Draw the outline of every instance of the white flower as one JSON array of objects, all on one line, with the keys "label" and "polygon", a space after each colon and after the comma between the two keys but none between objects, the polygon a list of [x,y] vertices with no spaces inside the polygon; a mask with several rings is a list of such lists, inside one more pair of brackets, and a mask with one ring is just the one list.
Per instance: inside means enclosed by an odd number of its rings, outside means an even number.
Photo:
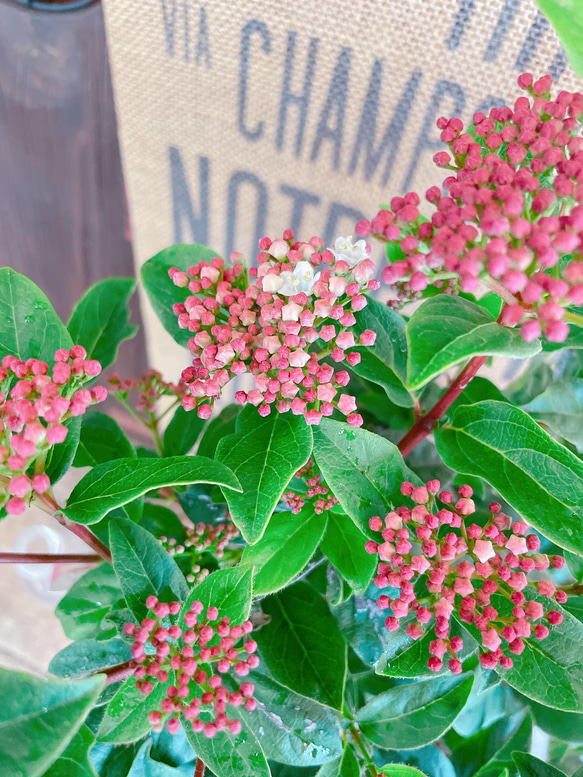
[{"label": "white flower", "polygon": [[276,274],[271,273],[263,276],[263,291],[268,292],[274,293],[280,290],[284,282],[284,280],[281,276]]},{"label": "white flower", "polygon": [[367,250],[367,245],[365,240],[358,240],[355,245],[352,240],[352,236],[347,237],[339,237],[334,241],[334,246],[331,250],[335,257],[336,261],[344,261],[348,263],[350,267],[353,267],[370,256]]},{"label": "white flower", "polygon": [[305,261],[300,261],[295,266],[293,271],[282,271],[279,277],[283,280],[283,284],[278,291],[279,294],[289,296],[303,292],[307,294],[311,294],[314,285],[320,277],[320,273],[314,274],[314,269],[312,263]]}]

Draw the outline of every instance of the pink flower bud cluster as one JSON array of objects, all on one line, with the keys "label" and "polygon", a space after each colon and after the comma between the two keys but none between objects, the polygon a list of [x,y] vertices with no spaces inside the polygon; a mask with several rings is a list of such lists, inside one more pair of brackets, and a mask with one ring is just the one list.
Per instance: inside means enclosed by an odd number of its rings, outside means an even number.
[{"label": "pink flower bud cluster", "polygon": [[45,457],[51,447],[64,441],[69,433],[65,423],[68,419],[84,414],[87,408],[107,398],[107,390],[99,385],[90,390],[81,386],[101,373],[101,366],[98,361],[86,358],[88,354],[83,346],[75,345],[70,350],[60,349],[56,351],[53,366],[36,359],[20,360],[10,355],[3,357],[0,369],[0,506],[4,506],[8,514],[19,515],[26,509],[25,499],[46,492],[50,487],[50,480],[40,466],[32,477],[27,472],[35,460]]},{"label": "pink flower bud cluster", "polygon": [[138,391],[139,395],[136,404],[136,410],[152,413],[158,400],[163,396],[180,397],[184,394],[186,387],[181,380],[177,385],[164,381],[161,374],[157,371],[152,369],[142,375],[137,379],[126,378],[122,380],[117,372],[107,378],[112,394],[122,401],[127,401],[131,392]]},{"label": "pink flower bud cluster", "polygon": [[481,282],[498,294],[506,302],[500,322],[511,327],[521,324],[521,335],[529,342],[544,333],[548,340],[563,343],[569,332],[567,307],[583,305],[583,139],[582,134],[583,94],[561,91],[555,99],[550,98],[551,76],[534,81],[527,73],[519,78],[519,85],[532,95],[518,98],[513,107],[492,107],[488,116],[477,112],[466,132],[459,118],[437,120],[442,139],[451,149],[434,155],[436,164],[453,172],[444,182],[445,195],[435,185],[426,192],[426,198],[436,209],[429,221],[421,217],[418,208],[421,199],[414,192],[391,200],[391,210],[381,210],[371,222],[358,222],[356,233],[365,236],[371,234],[400,248],[403,255],[383,270],[382,279],[396,290],[398,298],[390,303],[395,306],[417,297],[431,284],[450,292],[475,292]]},{"label": "pink flower bud cluster", "polygon": [[235,376],[249,371],[253,376],[255,388],[248,392],[238,391],[234,396],[239,403],[252,403],[263,417],[269,415],[273,405],[278,411],[304,415],[308,424],[318,424],[323,416],[330,416],[336,407],[353,427],[362,425],[362,418],[356,411],[355,397],[340,392],[350,381],[347,370],[336,371],[322,360],[328,356],[335,363],[359,364],[360,355],[353,347],[373,345],[377,334],[368,329],[358,336],[352,330],[356,322],[355,313],[367,305],[364,291],[377,289],[380,284],[373,277],[375,269],[364,240],[354,245],[350,239],[338,239],[333,250],[324,250],[322,239],[312,238],[308,243],[295,241],[292,230],[287,230],[282,239],[261,238],[258,265],[247,272],[238,261],[230,268],[218,257],[190,268],[187,274],[173,267],[168,273],[175,284],[192,292],[184,302],[173,305],[180,325],[194,333],[189,345],[194,364],[182,373],[190,392],[181,399],[186,410],[197,409],[199,417],[208,418],[224,386]]},{"label": "pink flower bud cluster", "polygon": [[[152,595],[145,601],[149,611],[139,627],[132,623],[124,624],[124,633],[135,637],[131,650],[137,687],[147,697],[154,689],[154,684],[172,681],[159,708],[149,711],[148,719],[156,731],[160,731],[167,719],[169,732],[176,734],[180,726],[179,713],[191,723],[193,732],[201,732],[210,739],[218,732],[226,729],[234,735],[241,731],[241,722],[236,719],[229,719],[226,713],[228,704],[234,707],[243,705],[247,711],[255,710],[254,685],[248,682],[242,683],[238,691],[230,692],[223,686],[223,676],[232,669],[238,676],[247,676],[250,669],[258,667],[259,660],[255,653],[258,644],[248,636],[253,628],[250,620],[238,625],[231,625],[228,617],[220,618],[218,609],[211,605],[203,616],[204,606],[200,601],[194,601],[181,620],[182,626],[178,625],[181,606],[179,602],[163,603]],[[242,648],[234,647],[241,638],[246,639]],[[209,674],[209,665],[214,666],[215,673]]]},{"label": "pink flower bud cluster", "polygon": [[200,522],[193,527],[185,528],[185,538],[181,543],[174,538],[160,536],[160,541],[171,556],[182,556],[186,554],[191,560],[191,571],[187,576],[187,581],[191,583],[200,583],[209,575],[209,570],[201,566],[201,557],[205,554],[210,554],[218,559],[223,558],[226,547],[231,540],[239,536],[239,529],[230,521],[214,524],[207,524]]},{"label": "pink flower bud cluster", "polygon": [[[428,664],[429,670],[438,671],[443,667],[444,656],[449,655],[449,669],[454,673],[462,672],[462,665],[458,655],[463,647],[462,637],[450,636],[450,620],[454,612],[462,622],[474,625],[481,633],[480,664],[489,669],[499,666],[508,670],[514,665],[510,654],[521,655],[528,640],[544,640],[549,634],[549,628],[562,622],[562,614],[554,609],[545,613],[543,605],[525,595],[529,572],[563,567],[564,557],[539,554],[540,540],[535,533],[527,534],[528,526],[502,513],[500,503],[490,503],[490,515],[485,525],[469,524],[468,518],[475,512],[472,488],[467,485],[460,486],[457,501],[451,492],[440,490],[440,482],[432,479],[425,486],[415,487],[409,482],[402,483],[401,492],[412,500],[414,507],[400,506],[384,518],[374,517],[369,520],[370,529],[382,533],[382,542],[367,541],[365,550],[380,557],[375,585],[381,589],[391,586],[400,589],[399,597],[392,599],[383,594],[377,601],[378,607],[392,610],[385,622],[390,632],[400,629],[400,619],[407,618],[406,634],[413,639],[421,638],[431,622],[434,626],[436,639],[430,642]],[[539,594],[562,603],[567,600],[566,592],[556,589],[550,579],[536,583]],[[512,602],[512,615],[504,618],[490,602],[495,593]],[[427,593],[420,600],[414,584],[423,577]]]},{"label": "pink flower bud cluster", "polygon": [[283,498],[287,507],[295,514],[299,513],[308,500],[311,503],[316,514],[321,514],[326,510],[332,509],[339,502],[331,492],[328,487],[324,482],[312,458],[310,458],[304,466],[294,474],[297,479],[304,479],[307,487],[306,492],[301,492],[297,493],[291,490],[283,494]]}]

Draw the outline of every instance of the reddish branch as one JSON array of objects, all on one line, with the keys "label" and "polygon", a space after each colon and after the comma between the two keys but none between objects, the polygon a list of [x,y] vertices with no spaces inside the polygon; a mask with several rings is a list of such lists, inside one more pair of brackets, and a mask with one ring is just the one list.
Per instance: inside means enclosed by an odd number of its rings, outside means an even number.
[{"label": "reddish branch", "polygon": [[203,761],[199,758],[197,758],[195,770],[194,777],[204,777],[205,773],[205,765]]},{"label": "reddish branch", "polygon": [[132,659],[121,664],[99,670],[96,674],[104,674],[107,676],[106,683],[107,686],[111,685],[119,681],[126,679],[132,675],[135,665]]},{"label": "reddish branch", "polygon": [[51,514],[60,524],[73,533],[89,546],[96,554],[109,563],[113,562],[109,549],[86,527],[71,521],[63,514],[63,510],[50,494],[46,493],[38,496],[38,501],[45,511]]},{"label": "reddish branch", "polygon": [[32,553],[7,553],[0,553],[0,563],[11,564],[17,563],[36,564],[76,563],[94,563],[102,560],[101,556],[97,555],[83,554],[54,554]]},{"label": "reddish branch", "polygon": [[487,356],[477,356],[472,358],[455,379],[431,410],[425,415],[420,417],[398,444],[398,448],[404,457],[410,453],[435,427],[437,422],[468,385],[488,358]]}]

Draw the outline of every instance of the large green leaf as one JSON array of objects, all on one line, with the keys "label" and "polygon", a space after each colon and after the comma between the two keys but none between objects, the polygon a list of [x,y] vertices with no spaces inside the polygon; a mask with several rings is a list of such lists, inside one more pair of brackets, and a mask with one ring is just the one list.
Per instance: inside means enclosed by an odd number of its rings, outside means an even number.
[{"label": "large green leaf", "polygon": [[322,551],[336,568],[342,576],[356,592],[361,593],[366,589],[374,573],[377,563],[377,557],[365,551],[365,545],[367,538],[353,521],[346,515],[333,510],[328,512],[328,521],[325,533],[320,546]]},{"label": "large green leaf", "polygon": [[309,504],[297,514],[286,512],[277,513],[267,527],[261,539],[254,545],[247,545],[241,561],[255,565],[254,591],[255,595],[264,595],[281,589],[300,573],[317,548],[326,527],[326,515],[317,515]]},{"label": "large green leaf", "polygon": [[408,382],[409,388],[418,389],[450,367],[470,357],[481,355],[497,355],[518,358],[527,358],[541,351],[540,341],[526,342],[518,330],[505,327],[495,322],[484,308],[464,298],[447,295],[438,295],[424,302],[410,318],[407,328],[407,337],[409,345]]},{"label": "large green leaf", "polygon": [[[508,684],[524,695],[546,706],[569,712],[583,713],[583,623],[554,601],[551,606],[563,614],[563,620],[560,625],[552,626],[548,637],[542,641],[533,638],[524,640],[525,648],[520,656],[512,656],[513,668],[508,670],[500,669],[500,675]],[[498,611],[501,617],[509,617],[512,611],[512,604],[498,595],[493,595],[492,604]],[[525,592],[528,598],[539,602],[548,610],[550,601],[529,588]],[[463,624],[465,628],[476,638],[479,634],[473,625]]]},{"label": "large green leaf", "polygon": [[380,768],[386,774],[390,777],[426,777],[424,773],[411,766],[398,764],[387,764]]},{"label": "large green leaf", "polygon": [[130,458],[135,458],[136,454],[133,446],[117,422],[109,416],[99,412],[89,412],[83,419],[79,442],[73,463],[75,467],[91,467],[117,459]]},{"label": "large green leaf", "polygon": [[234,472],[242,487],[242,493],[231,491],[225,493],[232,519],[239,528],[247,542],[252,544],[260,539],[271,516],[292,476],[309,458],[312,448],[312,432],[302,416],[295,416],[290,413],[282,414],[275,411],[263,419],[252,405],[247,405],[237,418],[235,434],[222,438],[217,447],[216,459],[229,467]]},{"label": "large green leaf", "polygon": [[82,421],[80,416],[69,418],[64,424],[68,429],[68,434],[64,441],[51,447],[48,453],[45,464],[45,471],[53,485],[65,474],[73,462],[75,457],[80,438],[80,433]]},{"label": "large green leaf", "polygon": [[574,444],[579,453],[583,452],[583,379],[573,378],[569,380],[553,382],[546,390],[523,407],[535,420],[549,427],[566,440]]},{"label": "large green leaf", "polygon": [[534,420],[521,410],[506,403],[488,400],[469,406],[462,406],[453,414],[451,423],[435,433],[437,448],[447,466],[460,473],[482,477],[494,487],[508,503],[524,516],[531,525],[558,545],[581,554],[583,550],[582,516],[583,512],[583,462],[540,428]]},{"label": "large green leaf", "polygon": [[[583,10],[579,0],[536,0],[537,4],[553,26],[567,53],[569,62],[579,77],[583,79]],[[578,329],[574,325],[572,329]]]},{"label": "large green leaf", "polygon": [[583,742],[583,714],[579,713],[565,712],[545,706],[536,702],[531,699],[523,699],[523,701],[529,705],[536,724],[544,731],[553,736],[567,742]]},{"label": "large green leaf", "polygon": [[237,716],[242,718],[243,727],[239,735],[232,735],[227,729],[217,733],[213,738],[209,739],[202,733],[193,733],[190,722],[182,721],[187,737],[197,755],[209,768],[216,777],[270,777],[270,771],[266,758],[256,737],[250,729],[242,716]]},{"label": "large green leaf", "polygon": [[0,669],[0,697],[2,701],[0,708],[0,773],[8,777],[40,777],[61,756],[79,729],[105,684],[105,676],[98,676],[75,682],[41,678],[25,673]]},{"label": "large green leaf", "polygon": [[56,676],[64,678],[72,678],[81,677],[124,662],[131,659],[130,649],[126,642],[118,638],[105,641],[97,641],[93,639],[85,639],[76,641],[65,647],[54,656],[49,665],[49,671]]},{"label": "large green leaf", "polygon": [[369,519],[374,516],[383,516],[402,500],[400,485],[405,480],[417,480],[416,476],[409,470],[396,446],[385,438],[363,429],[355,429],[344,423],[323,419],[319,427],[314,427],[314,455],[325,481],[339,501],[343,509],[363,532],[370,537]]},{"label": "large green leaf", "polygon": [[126,458],[96,465],[75,487],[69,497],[65,511],[68,518],[79,523],[88,524],[95,523],[112,510],[124,505],[151,490],[169,486],[203,483],[219,484],[228,489],[240,489],[240,484],[231,470],[222,463],[201,457],[177,456],[163,459],[142,459]]},{"label": "large green leaf", "polygon": [[197,265],[201,261],[211,261],[217,254],[207,247],[199,245],[176,244],[163,250],[147,261],[141,268],[142,281],[150,302],[155,312],[165,329],[174,339],[178,344],[186,346],[193,334],[188,329],[179,329],[177,316],[173,312],[173,305],[177,303],[183,303],[191,293],[188,288],[180,288],[174,285],[167,272],[174,266],[187,273],[189,267]]},{"label": "large green leaf", "polygon": [[472,673],[455,676],[451,674],[398,686],[379,695],[358,711],[356,718],[363,734],[377,746],[386,749],[408,749],[420,747],[436,740],[448,730],[461,712],[471,693],[474,677]]},{"label": "large green leaf", "polygon": [[74,583],[56,607],[55,614],[59,619],[67,637],[72,640],[79,640],[97,637],[100,631],[100,623],[116,601],[122,597],[120,584],[110,564],[104,563],[86,573]]},{"label": "large green leaf", "polygon": [[55,351],[60,348],[68,349],[74,344],[66,328],[57,315],[46,295],[29,279],[9,267],[2,267],[0,271],[0,359],[9,354],[21,359],[36,358],[52,364]]},{"label": "large green leaf", "polygon": [[166,683],[155,682],[153,691],[146,697],[135,685],[135,680],[132,676],[124,682],[108,705],[97,734],[97,739],[102,742],[107,742],[117,744],[125,744],[137,741],[151,731],[151,725],[147,717],[151,710],[158,709],[162,700],[166,695],[167,689],[172,682],[173,674]]},{"label": "large green leaf", "polygon": [[236,420],[242,409],[241,404],[232,404],[224,407],[217,417],[211,419],[204,429],[197,451],[198,456],[205,456],[209,458],[214,458],[217,446],[220,440],[224,437],[235,433],[236,425]]},{"label": "large green leaf", "polygon": [[370,297],[367,306],[356,314],[355,334],[359,335],[366,330],[373,330],[377,335],[375,343],[371,346],[355,348],[361,355],[361,362],[351,369],[359,376],[382,386],[393,403],[402,407],[413,407],[414,399],[406,387],[407,363],[407,348],[406,323],[402,316],[384,304]]},{"label": "large green leaf", "polygon": [[98,282],[89,288],[75,307],[68,324],[68,329],[74,343],[82,345],[86,348],[89,358],[97,359],[104,369],[116,360],[119,346],[123,341],[134,337],[138,330],[138,326],[131,326],[130,321],[130,313],[128,302],[136,287],[136,280],[132,278],[109,278]]},{"label": "large green leaf", "polygon": [[564,772],[532,755],[528,753],[520,752],[514,752],[513,757],[519,771],[520,777],[565,777]]},{"label": "large green leaf", "polygon": [[152,594],[166,600],[170,597],[183,601],[188,596],[188,586],[182,573],[172,558],[150,532],[128,520],[117,519],[110,524],[110,544],[113,566],[128,606],[139,621],[146,615],[147,609],[145,605],[146,598]]},{"label": "large green leaf", "polygon": [[346,744],[342,753],[341,757],[333,762],[327,763],[317,772],[317,777],[359,777],[361,773],[360,768],[352,747],[348,744]]},{"label": "large green leaf", "polygon": [[158,538],[162,536],[171,537],[177,540],[183,541],[185,537],[185,528],[175,512],[169,508],[149,502],[145,502],[142,516],[139,522],[141,526]]},{"label": "large green leaf", "polygon": [[240,566],[217,570],[211,574],[191,591],[183,607],[182,614],[189,610],[192,602],[197,600],[202,602],[206,610],[211,605],[218,608],[220,617],[229,617],[232,623],[240,624],[248,618],[251,606],[253,590],[252,588],[253,570],[249,565]]},{"label": "large green leaf", "polygon": [[299,582],[262,601],[262,608],[265,614],[270,616],[270,622],[256,633],[262,659],[273,678],[297,693],[340,711],[342,704],[346,672],[346,645],[335,621],[322,597],[307,583]]},{"label": "large green leaf", "polygon": [[179,406],[174,413],[172,418],[165,431],[163,439],[164,456],[177,456],[188,454],[197,441],[206,423],[204,419],[199,418],[195,411],[185,411],[183,407]]},{"label": "large green leaf", "polygon": [[43,777],[95,777],[96,773],[90,763],[89,758],[89,751],[95,742],[95,737],[89,728],[83,724],[66,749],[58,759],[52,765]]},{"label": "large green leaf", "polygon": [[[143,744],[138,752],[129,772],[127,773],[127,777],[184,777],[185,770],[176,768],[172,766],[154,759],[152,755],[153,745],[152,741],[148,738]],[[195,764],[189,771],[194,774]]]},{"label": "large green leaf", "polygon": [[250,713],[243,713],[250,729],[254,732],[268,759],[298,767],[308,767],[332,761],[342,753],[341,729],[337,714],[328,708],[293,692],[265,675],[255,672],[252,679],[255,687],[254,696],[258,703],[257,709]]}]

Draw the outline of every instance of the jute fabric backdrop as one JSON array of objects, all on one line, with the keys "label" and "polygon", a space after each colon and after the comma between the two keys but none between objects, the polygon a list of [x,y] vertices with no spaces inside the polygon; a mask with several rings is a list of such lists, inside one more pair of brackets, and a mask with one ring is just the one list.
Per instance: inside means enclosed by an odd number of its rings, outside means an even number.
[{"label": "jute fabric backdrop", "polygon": [[[422,193],[441,178],[431,156],[441,147],[435,122],[439,115],[458,115],[468,122],[475,111],[510,103],[518,96],[517,74],[528,70],[538,76],[550,72],[563,89],[581,89],[554,32],[532,0],[263,0],[214,0],[202,4],[191,0],[105,0],[104,4],[123,163],[131,217],[136,267],[173,242],[201,242],[225,256],[236,250],[252,261],[260,235],[278,236],[289,226],[304,240],[319,234],[329,244],[337,234],[351,234],[355,222],[395,195],[414,189]],[[172,380],[188,358],[158,324],[146,300],[142,300],[150,362]]]}]

